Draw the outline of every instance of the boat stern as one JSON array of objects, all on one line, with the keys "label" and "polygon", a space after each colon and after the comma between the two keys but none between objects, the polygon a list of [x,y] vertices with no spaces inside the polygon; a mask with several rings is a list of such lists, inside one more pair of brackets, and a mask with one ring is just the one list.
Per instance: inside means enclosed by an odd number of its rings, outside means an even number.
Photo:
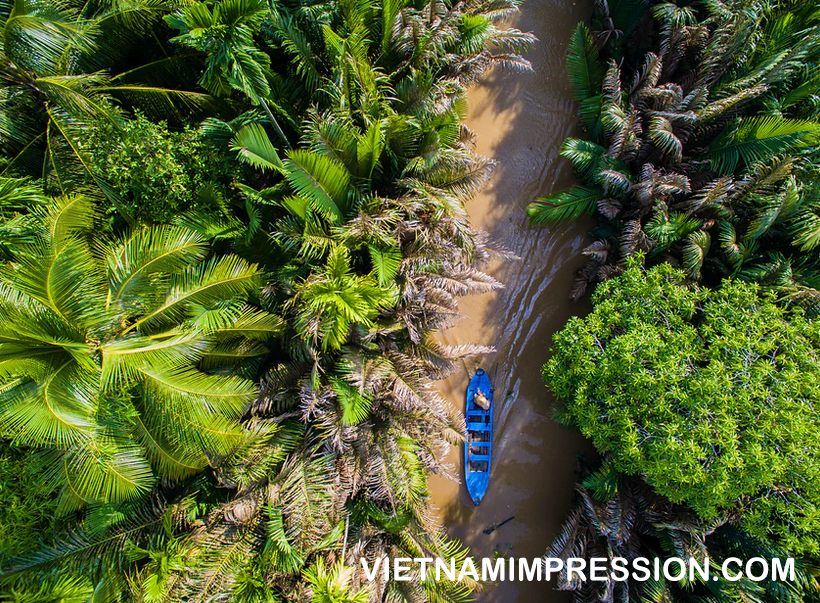
[{"label": "boat stern", "polygon": [[468,472],[466,476],[466,481],[467,489],[473,501],[475,506],[478,506],[486,493],[488,486],[489,478],[489,474],[485,472]]}]

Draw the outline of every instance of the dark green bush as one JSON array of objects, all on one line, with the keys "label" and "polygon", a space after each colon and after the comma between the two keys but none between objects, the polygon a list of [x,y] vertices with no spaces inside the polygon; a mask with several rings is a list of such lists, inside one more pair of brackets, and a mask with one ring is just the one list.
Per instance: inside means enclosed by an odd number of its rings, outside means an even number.
[{"label": "dark green bush", "polygon": [[135,117],[118,126],[110,123],[104,123],[90,129],[81,146],[90,157],[99,174],[109,182],[124,199],[124,210],[137,220],[150,223],[168,221],[178,214],[191,210],[210,210],[216,207],[217,199],[228,191],[232,180],[238,169],[235,162],[230,162],[223,152],[197,130],[189,127],[177,132],[169,131],[165,122],[154,123],[138,112]]},{"label": "dark green bush", "polygon": [[11,557],[20,555],[29,551],[36,547],[40,539],[47,540],[55,524],[55,511],[56,505],[50,497],[37,487],[37,481],[31,469],[30,454],[11,447],[6,441],[0,441],[0,517],[0,568]]}]

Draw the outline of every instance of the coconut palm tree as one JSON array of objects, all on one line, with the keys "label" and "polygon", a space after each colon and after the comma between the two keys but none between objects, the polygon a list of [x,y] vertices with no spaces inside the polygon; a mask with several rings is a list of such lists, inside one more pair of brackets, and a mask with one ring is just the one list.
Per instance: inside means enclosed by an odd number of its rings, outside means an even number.
[{"label": "coconut palm tree", "polygon": [[90,237],[97,217],[91,200],[77,196],[52,199],[46,206],[34,208],[38,230],[36,240],[16,250],[16,257],[0,271],[1,302],[0,357],[2,369],[0,431],[17,444],[41,449],[40,462],[49,487],[60,494],[60,508],[70,511],[92,503],[129,501],[146,496],[159,478],[179,480],[216,465],[247,436],[237,421],[258,390],[250,380],[229,373],[236,361],[268,354],[262,342],[280,333],[281,320],[246,304],[248,297],[261,280],[260,269],[230,254],[208,259],[209,242],[196,232],[177,226],[138,228],[121,238]]}]

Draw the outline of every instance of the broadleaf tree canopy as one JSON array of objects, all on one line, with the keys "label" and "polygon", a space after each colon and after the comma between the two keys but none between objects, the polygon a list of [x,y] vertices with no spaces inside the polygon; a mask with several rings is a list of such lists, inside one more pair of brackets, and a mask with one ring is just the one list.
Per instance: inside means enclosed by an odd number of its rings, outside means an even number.
[{"label": "broadleaf tree canopy", "polygon": [[642,474],[657,491],[675,502],[689,504],[705,519],[740,513],[745,528],[754,534],[774,538],[796,553],[817,554],[820,538],[820,418],[820,322],[807,319],[801,312],[784,309],[752,285],[727,280],[718,290],[686,286],[684,273],[665,263],[646,271],[634,259],[621,277],[601,284],[593,297],[594,311],[585,318],[573,318],[554,338],[553,356],[544,368],[543,377],[560,402],[555,414],[562,422],[577,426],[621,473]]}]

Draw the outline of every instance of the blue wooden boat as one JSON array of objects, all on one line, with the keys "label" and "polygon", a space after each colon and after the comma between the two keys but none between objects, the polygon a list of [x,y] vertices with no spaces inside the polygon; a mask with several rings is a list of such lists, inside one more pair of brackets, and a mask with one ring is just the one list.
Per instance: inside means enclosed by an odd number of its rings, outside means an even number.
[{"label": "blue wooden boat", "polygon": [[[487,490],[491,467],[492,436],[493,422],[493,391],[489,377],[484,370],[479,368],[469,382],[466,395],[466,408],[465,412],[467,427],[466,438],[464,447],[465,461],[465,480],[468,491],[475,505],[479,505]],[[475,402],[475,395],[479,390],[490,402],[489,409],[485,410]]]}]

